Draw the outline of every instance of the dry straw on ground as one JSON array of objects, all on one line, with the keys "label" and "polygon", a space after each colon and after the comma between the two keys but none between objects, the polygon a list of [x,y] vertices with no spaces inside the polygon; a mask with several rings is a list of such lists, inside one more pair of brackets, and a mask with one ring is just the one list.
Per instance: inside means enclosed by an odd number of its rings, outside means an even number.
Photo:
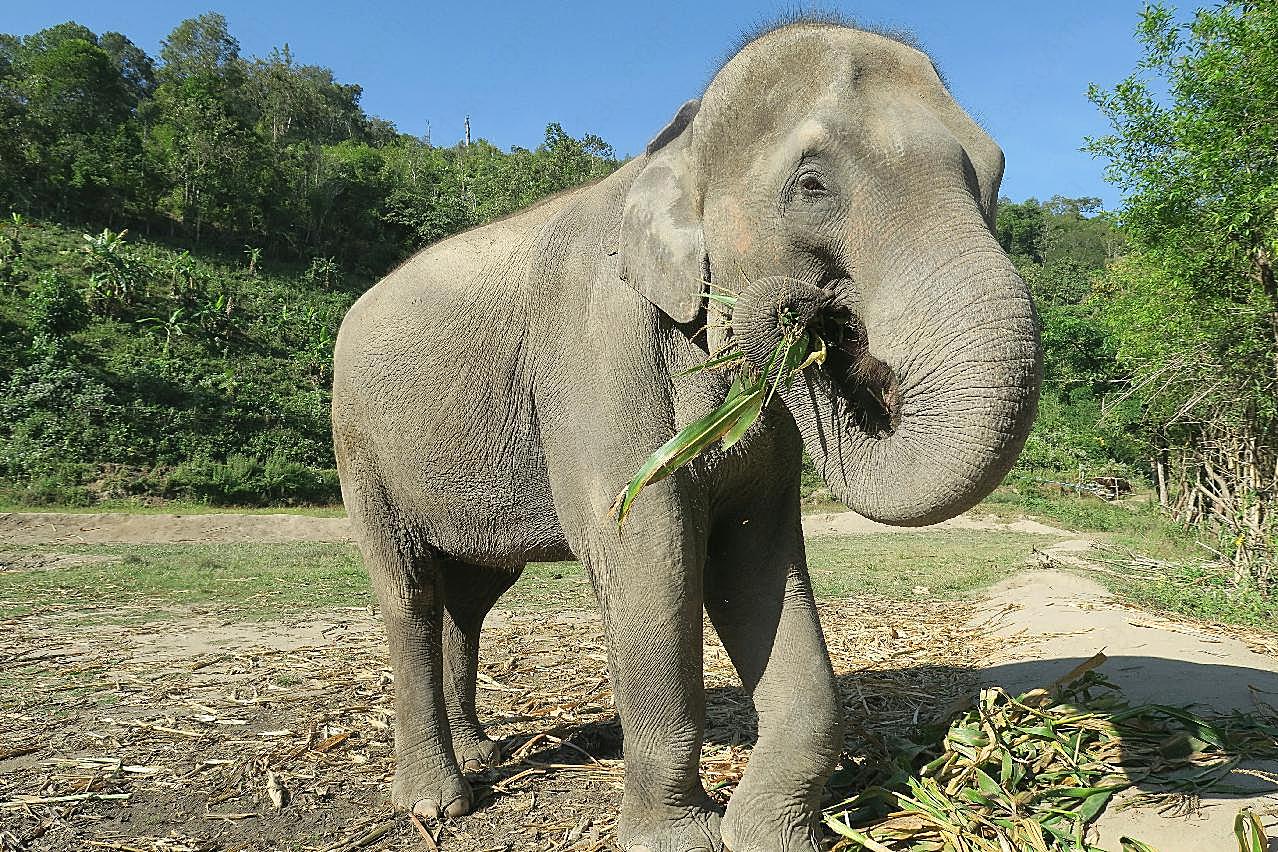
[{"label": "dry straw on ground", "polygon": [[[473,778],[478,812],[450,823],[418,825],[391,812],[386,801],[392,769],[391,680],[379,622],[368,610],[329,612],[305,625],[230,625],[190,612],[172,612],[173,621],[134,627],[84,624],[85,611],[71,605],[4,623],[4,701],[0,719],[0,849],[178,852],[291,848],[327,852],[438,847],[445,851],[610,849],[621,781],[620,732],[612,705],[598,620],[593,614],[496,614],[486,630],[480,682],[480,709],[510,756],[501,766]],[[823,607],[823,619],[850,718],[858,720],[849,736],[849,753],[860,756],[839,774],[849,782],[885,753],[886,734],[912,724],[936,721],[972,688],[972,672],[994,651],[989,636],[964,626],[968,605],[927,600],[910,603],[864,598]],[[707,628],[707,731],[702,770],[707,788],[723,802],[741,775],[754,737],[755,717],[720,645]]]},{"label": "dry straw on ground", "polygon": [[[96,624],[89,619],[125,619],[149,610],[92,612],[70,603],[0,624],[5,640],[0,657],[0,850],[120,850],[124,852],[198,852],[289,849],[325,852],[422,848],[452,852],[560,852],[610,849],[621,786],[620,731],[612,704],[599,621],[593,613],[496,612],[486,629],[479,682],[481,712],[509,755],[500,766],[471,778],[478,804],[475,814],[445,823],[423,823],[392,813],[386,800],[393,767],[391,681],[380,622],[368,609],[332,610],[293,624],[228,622],[193,610],[171,612],[167,622]],[[960,714],[975,695],[975,674],[1006,650],[1009,640],[970,622],[970,602],[935,601],[921,594],[917,602],[864,598],[820,605],[850,727],[844,760],[831,781],[831,804],[856,794],[901,760],[901,734]],[[701,767],[707,790],[724,803],[742,774],[755,736],[755,716],[721,646],[706,626],[707,731]],[[882,842],[904,825],[911,841],[934,842],[941,833],[898,815],[879,827]],[[979,778],[971,769],[952,762],[944,788],[956,777]]]}]

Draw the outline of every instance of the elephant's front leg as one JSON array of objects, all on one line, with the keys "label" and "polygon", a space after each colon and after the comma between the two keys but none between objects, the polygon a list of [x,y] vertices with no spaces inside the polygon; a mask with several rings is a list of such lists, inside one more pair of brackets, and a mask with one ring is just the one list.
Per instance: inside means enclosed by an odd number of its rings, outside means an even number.
[{"label": "elephant's front leg", "polygon": [[743,779],[731,798],[722,826],[723,842],[734,852],[813,852],[820,849],[817,815],[824,784],[834,766],[842,745],[842,711],[808,576],[797,494],[720,525],[710,544],[706,578],[706,608],[759,714],[759,737]]},{"label": "elephant's front leg", "polygon": [[703,558],[695,547],[685,547],[678,529],[657,529],[632,516],[619,543],[615,526],[603,533],[613,540],[601,546],[597,558],[587,560],[603,612],[615,702],[624,732],[625,790],[617,827],[619,845],[628,852],[714,852],[721,849],[717,813],[702,786],[699,769],[704,723],[704,693],[702,661],[701,578]]}]

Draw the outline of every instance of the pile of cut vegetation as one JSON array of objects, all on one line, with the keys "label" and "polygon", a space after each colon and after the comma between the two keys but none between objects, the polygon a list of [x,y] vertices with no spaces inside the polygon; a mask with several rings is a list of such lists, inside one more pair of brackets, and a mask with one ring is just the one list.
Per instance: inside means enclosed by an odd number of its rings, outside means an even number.
[{"label": "pile of cut vegetation", "polygon": [[[1100,653],[1051,686],[1012,696],[998,687],[983,690],[975,706],[958,713],[938,736],[921,736],[896,744],[897,763],[872,768],[877,783],[825,811],[825,824],[841,838],[835,850],[939,852],[1103,852],[1087,841],[1090,828],[1121,791],[1139,788],[1136,803],[1168,806],[1193,801],[1206,792],[1229,792],[1224,782],[1244,761],[1278,758],[1278,719],[1239,714],[1217,717],[1198,716],[1182,708],[1157,704],[1129,705],[1117,686],[1095,670],[1106,658]],[[1258,814],[1243,809],[1234,821],[1239,852],[1265,852],[1270,846]],[[1156,852],[1149,844],[1124,836],[1121,852]],[[1278,792],[1278,778],[1264,777]]]}]

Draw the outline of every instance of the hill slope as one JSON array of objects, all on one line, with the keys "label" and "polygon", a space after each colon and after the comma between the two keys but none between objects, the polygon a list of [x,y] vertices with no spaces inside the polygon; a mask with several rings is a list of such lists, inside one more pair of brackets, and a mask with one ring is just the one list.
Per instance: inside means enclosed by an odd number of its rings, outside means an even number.
[{"label": "hill slope", "polygon": [[329,384],[332,340],[344,311],[371,281],[348,278],[332,263],[317,259],[309,267],[258,269],[254,255],[199,255],[109,232],[91,236],[61,225],[18,220],[5,223],[0,248],[0,358],[7,367],[0,375],[0,499],[24,503],[87,503],[99,498],[141,495],[235,503],[330,502],[338,499],[329,434]]}]

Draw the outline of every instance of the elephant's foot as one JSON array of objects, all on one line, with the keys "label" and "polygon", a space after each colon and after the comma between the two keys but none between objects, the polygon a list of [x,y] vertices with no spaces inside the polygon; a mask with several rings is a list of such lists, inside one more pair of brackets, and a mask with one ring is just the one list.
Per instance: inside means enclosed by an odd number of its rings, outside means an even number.
[{"label": "elephant's foot", "polygon": [[397,810],[410,811],[418,816],[430,819],[461,816],[470,812],[472,805],[472,795],[468,782],[459,774],[441,767],[434,771],[427,771],[424,766],[401,765],[396,771],[392,789],[392,803]]},{"label": "elephant's foot", "polygon": [[463,772],[479,772],[499,764],[502,758],[501,746],[480,732],[463,736],[460,731],[453,734],[453,743],[456,762]]},{"label": "elephant's foot", "polygon": [[707,806],[669,807],[642,809],[627,807],[624,802],[617,826],[618,844],[626,852],[722,852],[723,848],[719,830],[720,815]]},{"label": "elephant's foot", "polygon": [[749,790],[738,788],[730,800],[722,825],[722,837],[725,848],[734,852],[818,852],[822,849],[816,815],[808,803],[779,795],[751,794]]}]

